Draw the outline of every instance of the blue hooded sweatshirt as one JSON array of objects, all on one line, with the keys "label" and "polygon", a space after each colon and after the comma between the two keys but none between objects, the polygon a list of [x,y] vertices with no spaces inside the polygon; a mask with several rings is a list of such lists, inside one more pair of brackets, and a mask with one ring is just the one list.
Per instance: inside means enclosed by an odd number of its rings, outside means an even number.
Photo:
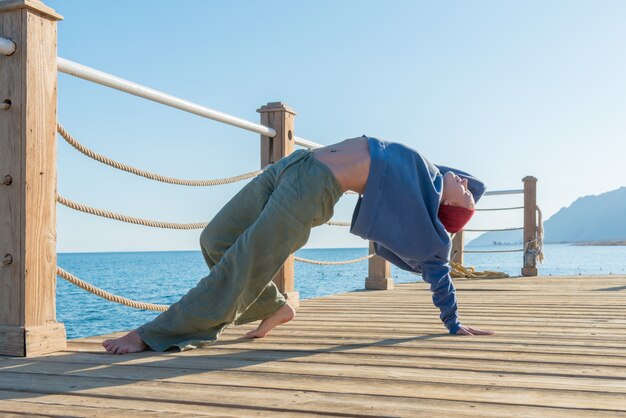
[{"label": "blue hooded sweatshirt", "polygon": [[412,148],[401,144],[363,135],[368,141],[371,159],[369,173],[364,194],[359,196],[352,218],[350,232],[364,239],[373,241],[376,255],[407,271],[422,275],[423,280],[430,285],[434,305],[440,309],[440,317],[451,334],[455,334],[461,326],[458,316],[455,289],[451,279],[449,262],[452,240],[437,216],[443,188],[443,173],[452,171],[459,176],[468,180],[468,188],[477,202],[486,190],[484,184],[466,172],[452,168],[434,165]]}]

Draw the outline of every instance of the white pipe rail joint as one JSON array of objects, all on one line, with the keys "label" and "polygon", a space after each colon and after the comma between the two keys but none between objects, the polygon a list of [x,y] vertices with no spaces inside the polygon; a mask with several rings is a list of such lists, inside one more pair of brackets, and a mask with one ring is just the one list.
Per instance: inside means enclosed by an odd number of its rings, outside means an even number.
[{"label": "white pipe rail joint", "polygon": [[0,53],[1,53],[6,56],[10,56],[16,51],[17,47],[17,46],[13,40],[5,38],[0,37]]}]

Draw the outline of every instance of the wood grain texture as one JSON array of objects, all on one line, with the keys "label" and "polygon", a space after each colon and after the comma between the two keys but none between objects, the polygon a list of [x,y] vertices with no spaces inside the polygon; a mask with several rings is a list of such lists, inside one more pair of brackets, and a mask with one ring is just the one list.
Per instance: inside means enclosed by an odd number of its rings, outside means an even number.
[{"label": "wood grain texture", "polygon": [[[261,124],[275,129],[277,134],[274,138],[261,135],[260,152],[261,168],[265,168],[268,164],[272,164],[289,155],[293,152],[295,147],[294,136],[294,118],[296,113],[287,104],[280,102],[271,102],[256,110],[260,113]],[[299,307],[299,294],[294,287],[294,256],[292,253],[288,258],[273,279],[275,284],[292,306]],[[271,252],[271,247],[266,250]]]},{"label": "wood grain texture", "polygon": [[[536,210],[537,204],[536,196],[537,178],[530,176],[522,178],[524,185],[524,220],[523,241],[525,246],[527,245],[529,249],[536,249],[538,244],[534,241],[537,237],[537,214]],[[534,258],[530,257],[524,257],[522,272],[521,272],[523,276],[537,276],[538,272]]]},{"label": "wood grain texture", "polygon": [[[0,101],[10,100],[12,104],[10,110],[0,111],[0,176],[12,175],[12,185],[0,186],[0,257],[10,253],[13,258],[12,264],[0,269],[0,325],[23,325],[20,319],[24,310],[20,283],[23,272],[23,258],[22,235],[20,228],[22,221],[22,211],[24,196],[21,160],[24,153],[22,135],[24,123],[21,112],[24,101],[23,93],[25,82],[22,73],[22,63],[25,59],[23,48],[18,48],[12,56],[0,55]],[[11,39],[21,45],[23,36],[21,29],[22,25],[22,12],[16,11],[0,13],[0,36]]]},{"label": "wood grain texture", "polygon": [[464,262],[464,252],[463,254],[464,246],[464,231],[462,230],[455,234],[452,240],[451,261],[458,263],[462,265]]},{"label": "wood grain texture", "polygon": [[0,3],[0,12],[7,12],[13,10],[27,10],[40,16],[52,21],[62,20],[64,18],[53,9],[49,7],[39,0],[2,0]]},{"label": "wood grain texture", "polygon": [[[394,282],[391,276],[391,264],[386,260],[378,256],[374,256],[368,260],[368,276],[365,281],[365,289],[372,290],[390,290],[394,288]],[[373,241],[369,241],[369,254],[375,253]]]},{"label": "wood grain texture", "polygon": [[228,329],[217,344],[198,350],[160,353],[146,352],[123,356],[107,355],[100,344],[106,338],[121,336],[122,332],[70,341],[65,351],[29,359],[0,357],[0,412],[11,411],[22,414],[55,413],[62,415],[76,407],[75,415],[104,414],[142,415],[174,414],[236,416],[396,416],[411,417],[441,414],[457,417],[593,417],[626,416],[626,276],[573,276],[499,279],[456,280],[461,318],[466,325],[496,330],[495,336],[465,337],[448,335],[440,322],[426,283],[401,284],[391,291],[358,291],[302,301],[297,318],[260,340],[242,340],[243,333],[255,328],[255,323]]},{"label": "wood grain texture", "polygon": [[[57,78],[56,60],[57,16],[49,13],[42,3],[24,0],[5,3],[0,8],[0,35],[11,38],[17,44],[17,50],[10,57],[0,56],[2,64],[0,90],[1,100],[11,100],[11,108],[0,112],[0,146],[2,156],[0,160],[3,175],[10,175],[13,179],[12,185],[0,187],[0,218],[2,223],[0,252],[13,255],[13,263],[0,270],[1,291],[0,302],[0,324],[3,328],[14,327],[12,339],[0,340],[0,353],[15,353],[15,342],[22,345],[23,355],[34,355],[65,348],[65,332],[62,324],[56,324],[55,313],[56,270],[56,134]],[[16,331],[22,336],[14,339]]]}]

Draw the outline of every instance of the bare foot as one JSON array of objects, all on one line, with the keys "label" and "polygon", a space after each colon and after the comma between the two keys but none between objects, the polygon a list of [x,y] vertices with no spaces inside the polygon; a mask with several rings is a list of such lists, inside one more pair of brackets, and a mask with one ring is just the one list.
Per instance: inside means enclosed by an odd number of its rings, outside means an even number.
[{"label": "bare foot", "polygon": [[109,353],[116,354],[123,354],[143,351],[148,349],[148,346],[143,341],[135,329],[124,336],[116,339],[111,339],[103,341],[102,345]]},{"label": "bare foot", "polygon": [[273,328],[279,325],[287,322],[295,318],[296,313],[293,307],[288,303],[287,303],[280,308],[271,316],[263,320],[262,321],[256,330],[246,333],[245,336],[247,338],[262,338],[266,336]]}]

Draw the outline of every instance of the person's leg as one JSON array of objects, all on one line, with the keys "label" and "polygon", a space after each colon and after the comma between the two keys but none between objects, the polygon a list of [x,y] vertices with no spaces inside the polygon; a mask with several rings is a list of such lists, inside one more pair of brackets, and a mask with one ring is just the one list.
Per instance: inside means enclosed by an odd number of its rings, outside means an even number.
[{"label": "person's leg", "polygon": [[199,346],[215,341],[227,325],[235,321],[258,297],[280,268],[289,255],[306,243],[311,230],[297,219],[276,199],[272,196],[260,215],[222,256],[219,263],[213,266],[209,275],[199,281],[198,285],[151,322],[140,327],[137,331],[144,342],[156,351],[163,351],[174,345],[182,350],[189,346]]},{"label": "person's leg", "polygon": [[[269,200],[269,195],[267,185],[261,187],[249,188],[248,193],[238,194],[211,220],[200,236],[200,248],[205,261],[210,270],[219,263],[225,253],[254,221],[259,215]],[[270,281],[256,301],[248,308],[235,323],[239,325],[267,318],[287,303],[287,302],[274,283]]]},{"label": "person's leg", "polygon": [[[218,263],[224,253],[249,226],[253,223],[265,206],[274,189],[276,173],[271,164],[259,175],[246,184],[212,219],[201,233],[200,240],[200,246],[202,254],[210,270]],[[109,351],[119,354],[130,352],[141,351],[147,348],[136,330],[119,339],[105,340],[102,345]],[[264,303],[253,304],[253,306],[262,306],[264,309],[250,309],[251,313],[257,312],[251,320],[261,319],[279,309],[285,301],[281,294],[270,284],[262,294]]]},{"label": "person's leg", "polygon": [[[200,246],[203,257],[210,270],[219,263],[223,255],[234,243],[241,234],[256,220],[266,204],[273,191],[273,182],[270,174],[266,170],[241,189],[213,218],[201,233],[200,238]],[[236,324],[242,324],[266,318],[277,311],[287,302],[271,280],[256,301],[246,310],[236,322]]]},{"label": "person's leg", "polygon": [[277,170],[275,181],[277,187],[258,217],[237,239],[233,245],[225,251],[219,262],[212,267],[211,273],[178,302],[154,320],[136,330],[135,335],[157,351],[162,351],[173,345],[183,349],[215,341],[226,325],[240,318],[242,313],[257,299],[290,254],[307,242],[311,227],[320,225],[332,217],[333,206],[341,195],[338,184],[327,167],[318,162],[312,156],[305,164],[301,164],[292,170]]}]

